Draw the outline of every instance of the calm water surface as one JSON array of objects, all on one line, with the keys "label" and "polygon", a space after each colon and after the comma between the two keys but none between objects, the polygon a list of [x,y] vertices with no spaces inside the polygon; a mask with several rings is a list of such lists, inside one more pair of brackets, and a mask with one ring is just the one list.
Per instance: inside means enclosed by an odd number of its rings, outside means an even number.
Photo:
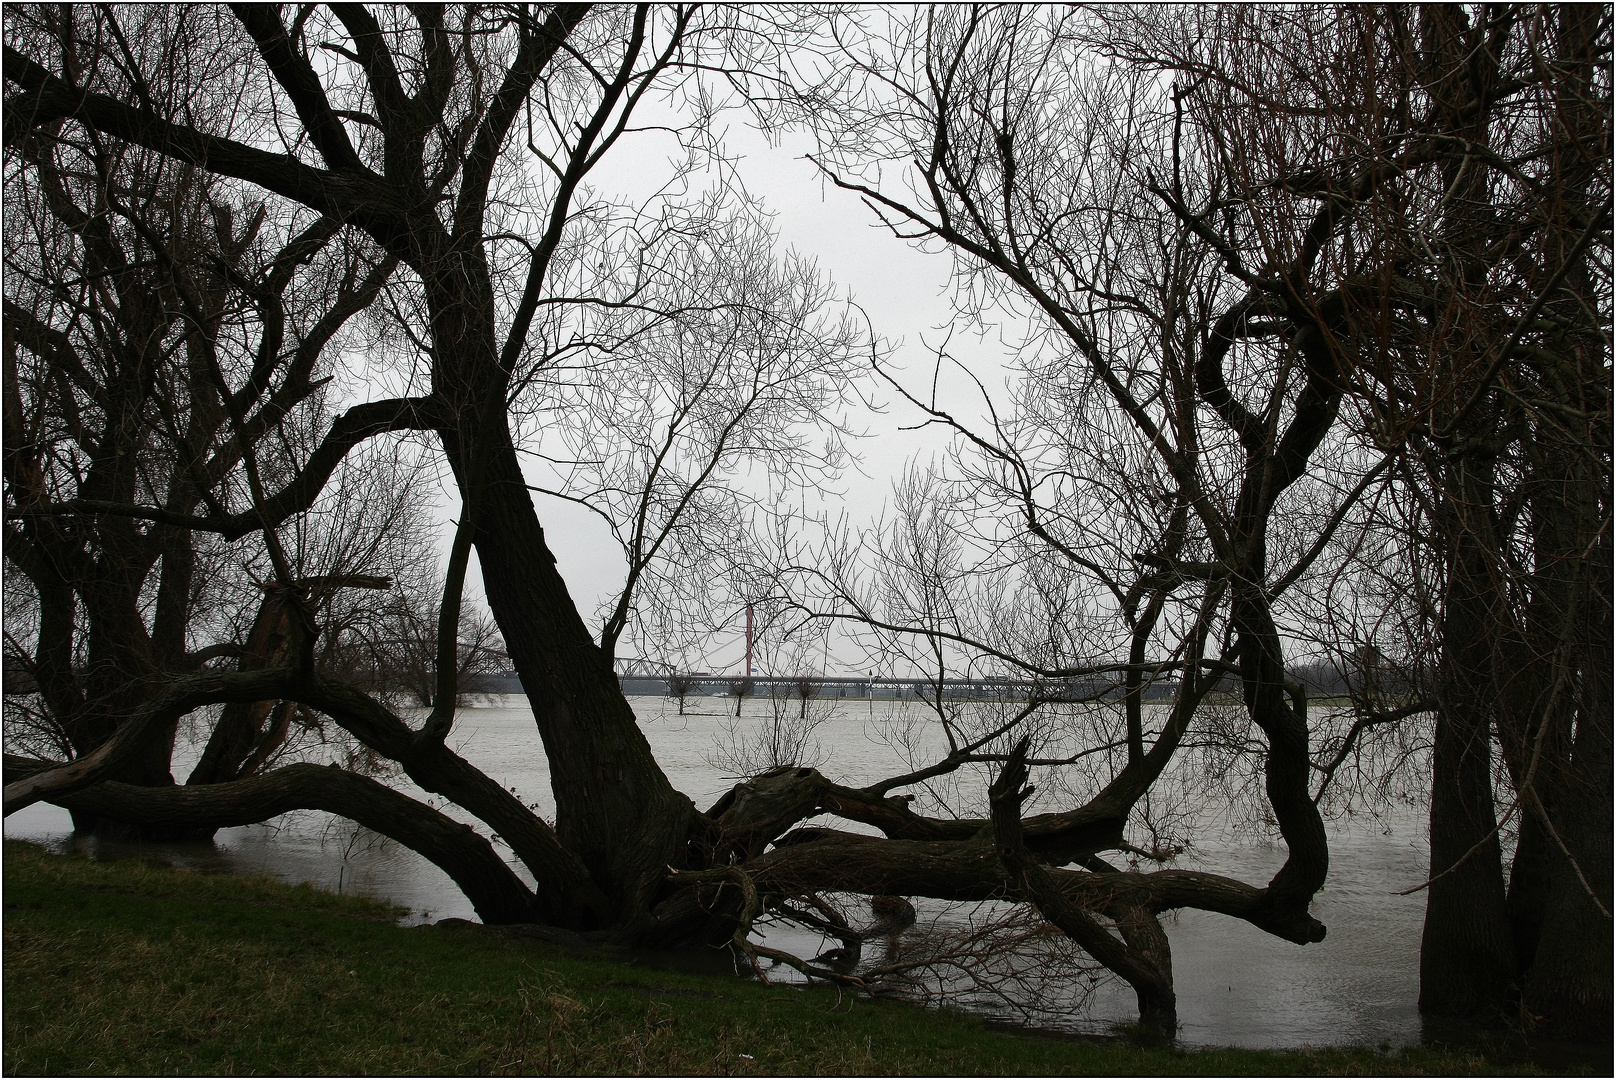
[{"label": "calm water surface", "polygon": [[[1311,909],[1330,929],[1325,942],[1302,947],[1275,939],[1238,920],[1199,911],[1183,911],[1164,920],[1172,945],[1183,1043],[1258,1047],[1419,1043],[1418,950],[1423,914],[1423,896],[1396,896],[1425,877],[1427,850],[1423,813],[1408,811],[1371,822],[1349,819],[1331,826],[1331,877]],[[220,830],[213,845],[166,845],[163,849],[174,862],[316,883],[328,889],[385,897],[411,909],[410,922],[476,916],[445,874],[412,851],[329,815],[304,811],[269,824]],[[461,710],[451,740],[457,751],[548,817],[554,816],[548,764],[523,699],[495,698],[486,707]],[[728,734],[724,699],[692,698],[685,717],[664,699],[636,698],[630,700],[671,782],[705,809],[735,782],[711,762],[715,745]],[[815,732],[827,775],[856,785],[891,775],[904,765],[878,731],[893,704],[843,702]],[[1250,841],[1224,830],[1177,863],[1263,884],[1284,861],[1283,845]],[[1126,984],[1104,978],[1080,1008],[1069,999],[1046,1001],[1035,1023],[1080,1032],[1105,1032],[1115,1022],[1135,1019],[1134,1000]],[[68,814],[38,803],[5,821],[5,836],[71,844]],[[922,921],[946,925],[971,916],[966,907],[916,899]],[[777,931],[771,942],[813,953],[820,947],[817,935]],[[182,781],[201,749],[184,743],[176,753],[175,777]],[[1002,1016],[1004,1007],[966,999],[965,1005]],[[430,798],[400,777],[398,787],[420,798]],[[767,711],[767,702],[750,702],[748,723],[754,710]],[[452,805],[446,812],[470,821]]]}]

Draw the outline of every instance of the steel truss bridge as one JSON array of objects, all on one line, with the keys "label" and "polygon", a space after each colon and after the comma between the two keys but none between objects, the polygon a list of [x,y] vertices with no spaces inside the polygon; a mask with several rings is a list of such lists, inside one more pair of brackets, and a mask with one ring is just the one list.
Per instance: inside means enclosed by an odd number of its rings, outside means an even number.
[{"label": "steel truss bridge", "polygon": [[[1113,699],[1121,696],[1121,686],[1116,680],[1097,676],[1062,680],[989,677],[935,680],[922,677],[862,676],[800,676],[756,675],[749,678],[736,674],[677,671],[671,664],[639,658],[619,658],[614,665],[623,693],[633,696],[677,696],[681,686],[686,697],[741,696],[768,698],[935,700],[940,692],[944,700],[1083,701]],[[487,693],[523,693],[514,672],[479,677],[476,690]],[[1144,688],[1146,699],[1169,697],[1176,691],[1176,679],[1162,678]]]}]

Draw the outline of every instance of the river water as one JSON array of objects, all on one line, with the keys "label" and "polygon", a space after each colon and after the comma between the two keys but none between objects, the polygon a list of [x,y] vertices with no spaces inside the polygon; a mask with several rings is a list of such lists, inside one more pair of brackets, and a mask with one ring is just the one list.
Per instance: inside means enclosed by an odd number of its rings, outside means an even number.
[{"label": "river water", "polygon": [[[1275,939],[1236,919],[1186,910],[1163,919],[1172,945],[1182,1043],[1255,1047],[1409,1044],[1422,1040],[1417,1000],[1423,897],[1396,895],[1426,877],[1427,845],[1423,811],[1407,808],[1371,819],[1345,818],[1331,824],[1331,875],[1311,910],[1330,929],[1324,942],[1301,947]],[[212,845],[163,845],[160,852],[178,864],[260,874],[390,899],[411,909],[410,922],[474,916],[469,904],[442,872],[406,848],[326,814],[305,811],[262,825],[221,830]],[[664,698],[630,698],[652,746],[672,783],[705,809],[735,782],[717,748],[768,724],[768,701],[748,701],[740,729],[721,712],[734,709],[730,699],[692,698],[684,717]],[[450,742],[463,756],[552,818],[548,764],[523,698],[495,698],[460,711]],[[923,732],[916,704],[847,701],[815,705],[827,713],[809,738],[809,754],[831,778],[858,785],[903,771],[906,759],[889,741],[894,729]],[[954,1002],[1002,1018],[1080,1033],[1101,1033],[1136,1016],[1131,990],[1115,979],[1076,977],[1063,986],[1043,987],[1020,1013],[993,995],[955,986]],[[1212,870],[1260,885],[1284,862],[1284,847],[1243,830],[1214,825],[1200,829],[1194,847],[1175,865]],[[6,837],[73,845],[67,812],[38,803],[4,821]],[[990,918],[994,907],[942,904],[921,899],[915,940]],[[820,946],[818,935],[775,929],[769,943],[814,953]],[[200,748],[183,739],[175,755],[175,775],[182,783]],[[911,753],[935,751],[923,733],[910,739]],[[428,798],[402,777],[392,782],[415,797]],[[117,858],[119,851],[92,847],[91,854]]]}]

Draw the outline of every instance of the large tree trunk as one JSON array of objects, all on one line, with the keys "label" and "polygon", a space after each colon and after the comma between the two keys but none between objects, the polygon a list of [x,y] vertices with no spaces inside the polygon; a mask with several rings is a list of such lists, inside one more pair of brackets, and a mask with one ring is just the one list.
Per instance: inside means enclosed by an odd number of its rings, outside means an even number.
[{"label": "large tree trunk", "polygon": [[[1442,612],[1442,651],[1432,763],[1430,887],[1421,950],[1421,1010],[1436,1015],[1496,1018],[1507,1009],[1514,969],[1514,944],[1508,917],[1492,787],[1492,725],[1499,689],[1492,677],[1498,634],[1508,621],[1496,575],[1497,537],[1493,524],[1492,462],[1477,454],[1447,463],[1441,477],[1441,548],[1446,561],[1447,581]],[[1428,5],[1418,13],[1419,47],[1431,96],[1431,124],[1440,131],[1486,146],[1490,135],[1483,102],[1497,76],[1498,58],[1479,44],[1467,11],[1456,6]],[[1485,203],[1485,175],[1456,153],[1443,161],[1444,202],[1441,229],[1450,253],[1443,268],[1460,296],[1472,294],[1485,279],[1486,216],[1476,210]],[[1459,322],[1434,341],[1448,387],[1462,401],[1470,389],[1478,360],[1474,326]],[[1465,433],[1476,438],[1491,432],[1497,420],[1485,409],[1470,420]]]},{"label": "large tree trunk", "polygon": [[1514,938],[1507,908],[1488,768],[1489,742],[1485,721],[1478,724],[1468,710],[1439,708],[1433,754],[1430,874],[1436,879],[1430,886],[1420,952],[1420,1010],[1433,1015],[1496,1018],[1506,1010],[1514,974]]},{"label": "large tree trunk", "polygon": [[[146,627],[131,594],[88,603],[90,622],[86,711],[98,746],[108,740],[125,720],[150,699],[158,685]],[[124,761],[110,778],[129,784],[157,787],[174,786],[171,763],[178,722],[177,718],[146,729],[138,747]],[[81,810],[72,811],[75,832],[105,839],[129,841],[163,841],[189,838],[189,832],[167,826],[106,818]],[[88,582],[83,594],[113,593],[121,590],[105,581]]]},{"label": "large tree trunk", "polygon": [[1131,956],[1149,976],[1133,982],[1142,1028],[1172,1037],[1177,1028],[1176,993],[1173,978],[1170,943],[1156,915],[1145,906],[1133,906],[1113,912],[1114,920]]},{"label": "large tree trunk", "polygon": [[1612,805],[1613,799],[1612,694],[1612,547],[1608,535],[1601,535],[1585,560],[1588,581],[1580,624],[1580,688],[1576,729],[1569,770],[1561,787],[1555,825],[1569,857],[1552,838],[1548,845],[1549,889],[1537,948],[1525,981],[1522,1014],[1556,1035],[1608,1040],[1612,1032]]},{"label": "large tree trunk", "polygon": [[1576,864],[1556,847],[1550,853],[1549,895],[1534,960],[1526,978],[1522,1002],[1523,1014],[1543,1031],[1564,1037],[1609,1040],[1612,1033],[1612,922],[1610,912],[1612,892],[1612,762],[1609,693],[1605,693],[1603,715],[1581,722],[1559,831]]},{"label": "large tree trunk", "polygon": [[1492,790],[1490,709],[1491,653],[1488,626],[1497,626],[1485,552],[1472,531],[1455,529],[1443,618],[1443,657],[1432,761],[1430,886],[1421,949],[1421,1011],[1442,1016],[1497,1017],[1506,1011],[1515,972],[1513,941],[1507,907]]},{"label": "large tree trunk", "polygon": [[[1467,862],[1431,886],[1422,959],[1422,1009],[1446,1013],[1492,1012],[1508,1001],[1503,971],[1513,953],[1513,979],[1527,1023],[1566,1033],[1610,1033],[1610,925],[1594,903],[1610,904],[1609,692],[1591,712],[1580,702],[1610,680],[1609,608],[1578,600],[1590,555],[1609,559],[1593,543],[1609,492],[1609,360],[1606,339],[1592,323],[1602,302],[1576,239],[1608,200],[1608,154],[1590,149],[1608,144],[1608,95],[1593,84],[1602,9],[1561,8],[1549,74],[1555,105],[1544,151],[1556,170],[1538,211],[1547,227],[1530,239],[1531,288],[1546,289],[1541,301],[1562,326],[1588,329],[1518,358],[1499,382],[1511,391],[1471,414],[1458,433],[1479,452],[1451,460],[1436,493],[1451,517],[1439,524],[1450,575],[1444,619],[1444,668],[1433,765],[1432,874],[1470,852]],[[1496,134],[1497,39],[1457,6],[1422,7],[1419,25],[1437,125],[1482,147]],[[1458,259],[1455,298],[1469,305],[1492,268],[1496,223],[1485,179],[1467,152],[1444,163],[1445,235]],[[1435,344],[1457,401],[1489,391],[1473,381],[1500,349],[1514,315],[1489,320],[1484,304]],[[1502,916],[1488,763],[1493,721],[1520,804],[1520,836]],[[1531,550],[1511,550],[1513,538],[1494,521],[1518,495],[1530,506]],[[1525,483],[1507,497],[1494,492],[1490,460],[1512,446]],[[1601,646],[1574,655],[1591,626]],[[1580,855],[1571,834],[1601,838]]]},{"label": "large tree trunk", "polygon": [[505,376],[499,369],[490,314],[494,307],[480,243],[453,262],[457,273],[444,282],[427,281],[434,308],[433,332],[442,357],[455,350],[453,367],[440,363],[434,370],[435,388],[455,403],[460,425],[441,434],[474,527],[474,540],[488,601],[533,711],[549,762],[557,809],[556,836],[581,861],[614,908],[614,921],[627,927],[644,923],[657,896],[666,891],[666,868],[687,866],[687,848],[697,814],[692,802],[669,784],[620,689],[609,662],[585,627],[547,544],[511,441],[505,407]]},{"label": "large tree trunk", "polygon": [[[1613,579],[1611,529],[1611,358],[1606,328],[1597,321],[1609,302],[1594,271],[1595,258],[1584,252],[1567,265],[1563,288],[1547,307],[1579,330],[1566,336],[1541,364],[1545,392],[1577,422],[1537,422],[1532,438],[1535,577],[1551,578],[1557,626],[1566,622],[1570,654],[1556,657],[1573,683],[1567,689],[1576,709],[1574,734],[1552,807],[1542,814],[1549,873],[1541,930],[1523,990],[1522,1017],[1556,1035],[1609,1041],[1612,1033],[1612,650]],[[1589,149],[1609,145],[1610,99],[1597,74],[1609,63],[1601,42],[1608,37],[1608,8],[1564,5],[1558,9],[1555,82],[1559,185],[1545,209],[1555,223],[1543,253],[1546,267],[1567,256],[1565,248],[1585,220],[1609,208],[1608,153]]]},{"label": "large tree trunk", "polygon": [[588,633],[555,566],[508,440],[498,433],[491,470],[500,478],[475,489],[470,496],[477,510],[476,546],[489,602],[532,708],[549,762],[557,809],[557,834],[562,844],[577,855],[615,906],[617,919],[627,923],[645,915],[664,885],[667,866],[686,866],[685,849],[697,817],[694,805],[668,782],[602,654]]},{"label": "large tree trunk", "polygon": [[1525,974],[1532,966],[1541,935],[1550,889],[1551,864],[1549,847],[1551,842],[1537,814],[1527,813],[1521,817],[1515,851],[1511,864],[1506,901],[1517,973],[1517,983],[1523,982]]}]

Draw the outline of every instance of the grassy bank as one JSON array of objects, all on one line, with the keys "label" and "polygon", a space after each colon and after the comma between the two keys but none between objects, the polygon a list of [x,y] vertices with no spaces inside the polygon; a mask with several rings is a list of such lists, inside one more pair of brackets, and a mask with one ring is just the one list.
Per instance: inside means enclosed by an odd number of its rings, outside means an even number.
[{"label": "grassy bank", "polygon": [[391,923],[400,912],[375,902],[262,880],[210,875],[135,862],[96,863],[7,840],[4,853],[4,1071],[8,1074],[150,1073],[409,1074],[427,1073],[974,1074],[1368,1074],[1457,1075],[1521,1071],[1521,1065],[1461,1052],[1342,1050],[1285,1053],[1148,1049],[1117,1040],[1057,1040],[990,1030],[970,1016],[838,996],[831,990],[767,987],[726,976],[676,973],[575,956],[556,948],[475,927],[401,928]]}]

